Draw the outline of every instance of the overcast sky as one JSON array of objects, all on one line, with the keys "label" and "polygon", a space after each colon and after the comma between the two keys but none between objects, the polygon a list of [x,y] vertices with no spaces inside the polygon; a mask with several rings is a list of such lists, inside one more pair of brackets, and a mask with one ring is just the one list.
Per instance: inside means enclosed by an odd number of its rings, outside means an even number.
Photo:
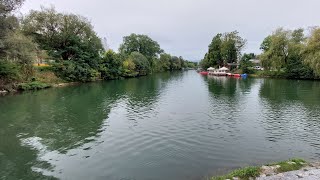
[{"label": "overcast sky", "polygon": [[54,5],[57,11],[75,13],[87,17],[92,23],[95,30],[100,37],[107,37],[109,46],[116,51],[122,41],[122,37],[132,33],[145,34],[149,35],[152,39],[156,40],[165,51],[173,55],[182,56],[187,59],[192,60],[199,60],[203,57],[212,38],[216,33],[238,30],[243,38],[247,39],[248,43],[244,52],[250,52],[259,53],[259,46],[264,38],[278,27],[293,28],[316,26],[320,25],[320,0],[27,0],[21,10],[24,14],[28,12],[32,9],[40,9],[41,5],[47,6]]}]

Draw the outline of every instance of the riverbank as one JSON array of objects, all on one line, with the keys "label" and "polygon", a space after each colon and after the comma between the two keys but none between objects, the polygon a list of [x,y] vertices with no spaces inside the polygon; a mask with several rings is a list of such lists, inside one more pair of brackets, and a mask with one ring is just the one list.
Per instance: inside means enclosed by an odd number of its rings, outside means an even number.
[{"label": "riverbank", "polygon": [[210,180],[225,180],[229,179],[238,180],[256,179],[257,180],[271,180],[304,179],[320,179],[320,162],[309,163],[302,159],[291,159],[291,160],[275,163],[269,164],[259,167],[248,167],[240,169],[235,170],[228,174],[223,176],[219,176],[210,178]]}]

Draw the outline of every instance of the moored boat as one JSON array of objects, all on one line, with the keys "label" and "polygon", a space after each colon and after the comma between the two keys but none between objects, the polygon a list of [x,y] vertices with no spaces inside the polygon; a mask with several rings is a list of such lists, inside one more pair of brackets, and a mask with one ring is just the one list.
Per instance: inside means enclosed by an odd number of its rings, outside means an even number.
[{"label": "moored boat", "polygon": [[199,74],[204,75],[208,75],[208,71],[203,71],[199,72]]}]

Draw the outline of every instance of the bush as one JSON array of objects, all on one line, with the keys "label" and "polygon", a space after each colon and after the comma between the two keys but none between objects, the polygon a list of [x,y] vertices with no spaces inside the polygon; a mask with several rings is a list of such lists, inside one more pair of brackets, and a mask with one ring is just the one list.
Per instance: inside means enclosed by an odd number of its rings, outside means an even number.
[{"label": "bush", "polygon": [[51,66],[34,66],[36,70],[42,72],[52,71],[55,69]]},{"label": "bush", "polygon": [[20,83],[18,86],[18,90],[34,90],[43,89],[51,87],[51,85],[44,83],[36,81],[32,82],[26,83]]},{"label": "bush", "polygon": [[88,64],[84,63],[80,63],[69,61],[63,61],[65,62],[54,64],[53,67],[54,71],[57,76],[64,80],[72,82],[74,81],[87,82],[96,80],[100,78],[100,73],[96,70],[90,67]]},{"label": "bush", "polygon": [[11,82],[16,80],[19,79],[19,66],[13,63],[6,61],[0,60],[0,80],[2,79],[4,81]]}]

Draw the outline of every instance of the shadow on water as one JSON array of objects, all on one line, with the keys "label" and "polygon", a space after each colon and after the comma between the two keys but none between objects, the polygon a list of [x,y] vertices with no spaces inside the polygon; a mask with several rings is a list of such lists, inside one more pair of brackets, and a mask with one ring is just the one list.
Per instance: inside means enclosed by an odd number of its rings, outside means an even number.
[{"label": "shadow on water", "polygon": [[51,89],[0,98],[0,179],[50,179],[54,177],[64,179],[89,179],[94,176],[98,179],[198,179],[243,166],[261,164],[299,156],[309,159],[320,158],[319,131],[320,103],[319,82],[266,79],[239,79],[224,77],[203,77],[193,71],[156,74],[144,77],[111,81],[90,83],[69,87]]},{"label": "shadow on water", "polygon": [[168,73],[163,73],[156,76],[143,77],[123,80],[89,83],[76,86],[60,88],[55,88],[34,92],[28,92],[13,96],[1,97],[0,102],[0,179],[34,179],[38,178],[43,179],[52,177],[47,177],[37,172],[37,168],[51,170],[52,165],[38,158],[44,153],[53,152],[61,154],[67,153],[70,149],[74,149],[84,144],[95,140],[108,125],[104,123],[113,107],[117,106],[117,102],[127,99],[128,105],[135,109],[136,107],[152,109],[152,104],[156,102],[157,98],[161,94],[161,89],[165,87],[167,82],[171,80],[173,76]]},{"label": "shadow on water", "polygon": [[[320,144],[318,141],[320,134],[319,130],[320,128],[320,108],[319,103],[320,95],[319,91],[320,87],[320,81],[314,81],[285,80],[281,79],[263,79],[259,93],[261,100],[260,104],[264,107],[261,114],[261,123],[267,133],[266,140],[277,144],[280,150],[282,148],[287,149],[287,153],[293,156],[298,154],[308,159],[314,159],[318,160],[320,157]],[[311,157],[310,154],[314,154]]]}]

